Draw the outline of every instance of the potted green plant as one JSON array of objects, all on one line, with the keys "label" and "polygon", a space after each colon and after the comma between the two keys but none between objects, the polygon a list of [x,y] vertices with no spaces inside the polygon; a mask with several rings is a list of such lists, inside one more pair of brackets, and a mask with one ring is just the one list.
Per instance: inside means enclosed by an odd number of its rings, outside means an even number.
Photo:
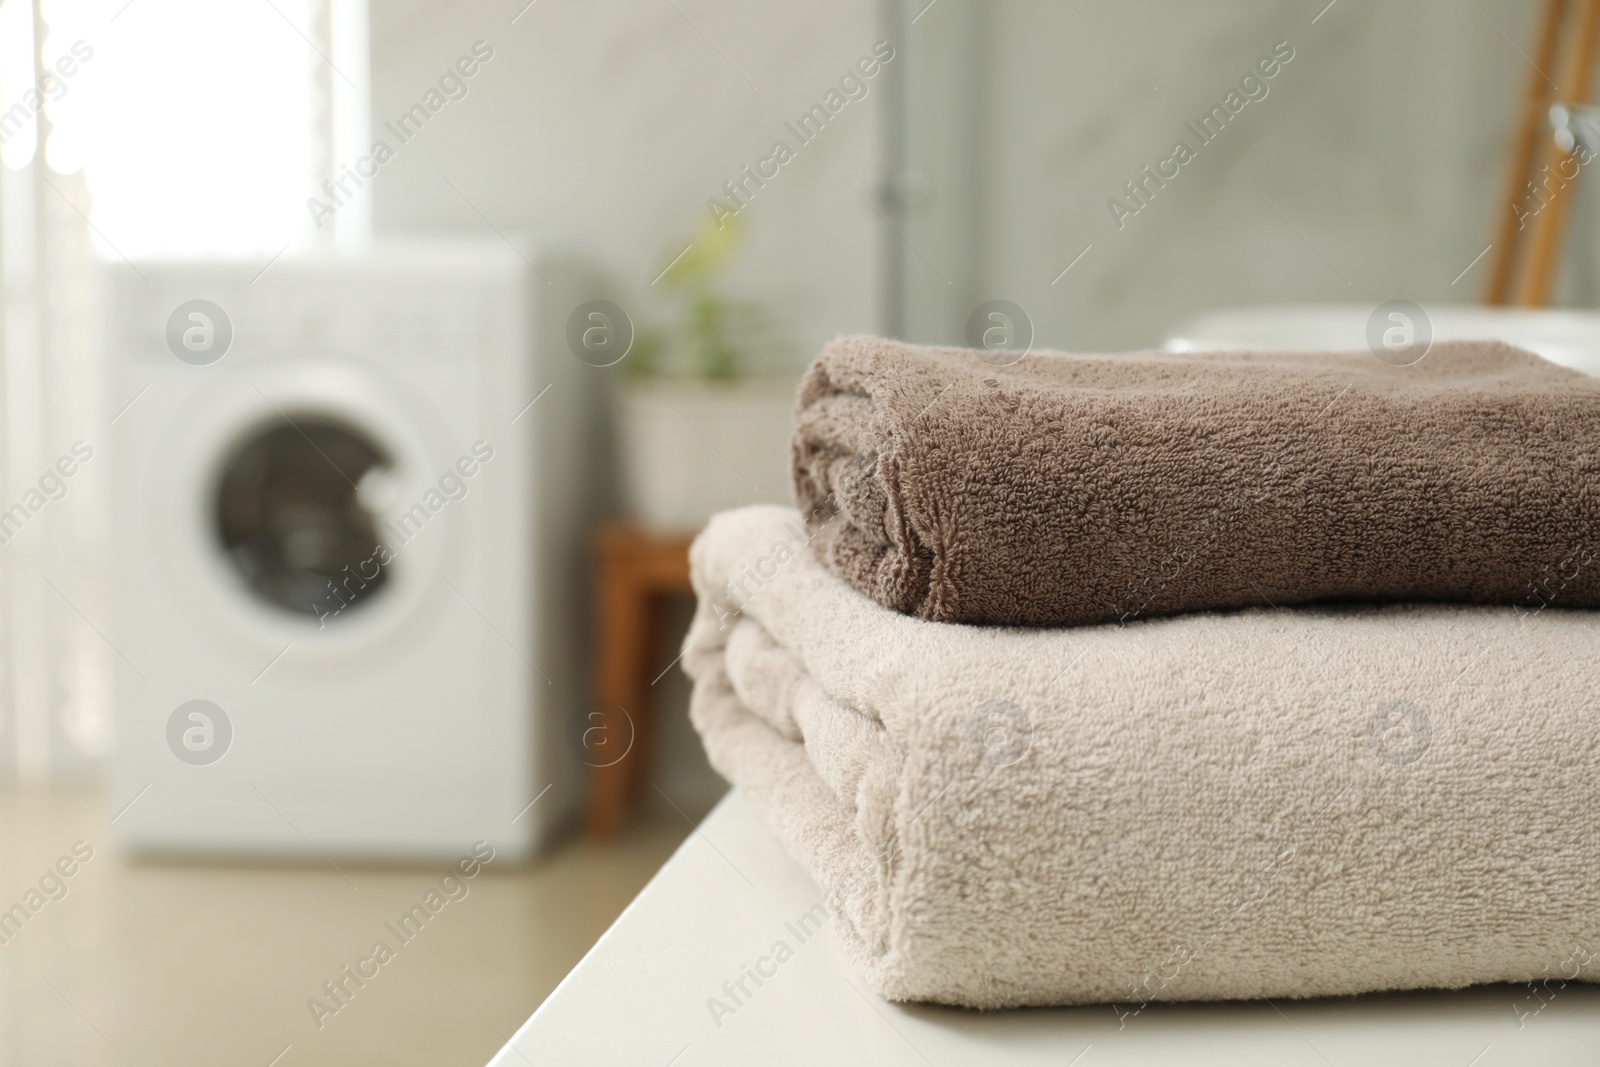
[{"label": "potted green plant", "polygon": [[668,330],[642,330],[628,359],[619,412],[626,502],[633,519],[663,534],[695,530],[717,511],[755,502],[789,501],[788,445],[797,374],[782,371],[787,353],[770,316],[758,304],[729,298],[720,283],[741,239],[736,218],[724,218],[721,225],[709,224],[660,275],[680,308],[676,323]]}]

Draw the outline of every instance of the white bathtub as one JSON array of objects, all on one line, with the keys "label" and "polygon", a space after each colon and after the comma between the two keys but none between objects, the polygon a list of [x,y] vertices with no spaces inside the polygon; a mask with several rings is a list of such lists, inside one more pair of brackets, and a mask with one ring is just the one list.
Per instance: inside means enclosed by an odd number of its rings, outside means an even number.
[{"label": "white bathtub", "polygon": [[[1375,305],[1328,305],[1284,305],[1232,308],[1203,313],[1179,325],[1163,344],[1170,351],[1212,351],[1222,349],[1345,350],[1366,348],[1366,327]],[[1493,308],[1470,305],[1425,306],[1435,341],[1489,338],[1503,340],[1535,352],[1549,360],[1600,378],[1600,312],[1545,309]]]}]

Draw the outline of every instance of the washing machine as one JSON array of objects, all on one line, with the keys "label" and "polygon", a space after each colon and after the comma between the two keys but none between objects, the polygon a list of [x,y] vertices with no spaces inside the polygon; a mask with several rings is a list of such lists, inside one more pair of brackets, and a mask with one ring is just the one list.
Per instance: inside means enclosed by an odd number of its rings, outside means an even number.
[{"label": "washing machine", "polygon": [[113,469],[115,723],[109,794],[113,831],[133,852],[389,859],[456,859],[484,840],[509,860],[531,853],[562,820],[576,781],[564,725],[578,693],[570,631],[580,593],[570,581],[586,512],[578,497],[584,450],[562,445],[574,410],[573,356],[543,341],[537,319],[554,286],[507,244],[381,245],[364,254],[227,261],[158,261],[108,266],[105,356],[112,368],[108,462]]}]

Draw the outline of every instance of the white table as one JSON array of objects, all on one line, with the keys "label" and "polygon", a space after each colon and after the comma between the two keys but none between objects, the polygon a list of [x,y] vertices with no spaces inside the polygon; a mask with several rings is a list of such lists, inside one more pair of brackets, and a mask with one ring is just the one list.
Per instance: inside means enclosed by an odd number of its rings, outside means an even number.
[{"label": "white table", "polygon": [[[491,1067],[555,1064],[696,1067],[700,1065],[1040,1065],[1098,1067],[1117,1065],[1306,1065],[1310,1067],[1508,1067],[1512,1065],[1600,1063],[1600,985],[1567,984],[1540,1002],[1522,985],[1304,1002],[1148,1006],[1137,1016],[1122,1020],[1110,1006],[987,1013],[891,1004],[872,994],[847,964],[829,925],[802,943],[789,928],[822,896],[735,791],[722,801],[565,980],[491,1062]],[[746,979],[751,994],[740,1007],[714,1021],[708,998],[733,1003],[723,989],[781,940],[795,951],[759,988]]]}]

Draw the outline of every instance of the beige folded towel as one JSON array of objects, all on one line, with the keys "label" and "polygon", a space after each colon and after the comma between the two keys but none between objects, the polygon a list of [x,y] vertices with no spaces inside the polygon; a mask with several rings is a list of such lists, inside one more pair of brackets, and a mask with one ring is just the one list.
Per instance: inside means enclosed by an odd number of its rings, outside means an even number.
[{"label": "beige folded towel", "polygon": [[940,621],[1054,625],[1117,621],[1212,608],[1293,604],[1335,598],[1600,607],[1600,382],[1499,342],[1441,342],[1411,367],[1388,366],[1367,352],[1084,355],[1034,351],[1010,366],[994,366],[970,350],[913,346],[869,336],[833,341],[816,360],[800,388],[793,451],[796,502],[805,512],[827,505],[842,513],[817,539],[817,554],[850,584],[896,610]]},{"label": "beige folded towel", "polygon": [[1594,976],[1600,944],[1600,614],[1429,605],[1255,610],[1066,629],[1012,629],[929,623],[889,611],[851,589],[815,560],[796,512],[760,506],[717,516],[691,550],[699,606],[683,659],[695,683],[691,714],[715,766],[744,792],[823,890],[845,948],[869,983],[887,997],[983,1007],[1110,1002],[1126,1017],[1156,999],[1288,997]]}]

